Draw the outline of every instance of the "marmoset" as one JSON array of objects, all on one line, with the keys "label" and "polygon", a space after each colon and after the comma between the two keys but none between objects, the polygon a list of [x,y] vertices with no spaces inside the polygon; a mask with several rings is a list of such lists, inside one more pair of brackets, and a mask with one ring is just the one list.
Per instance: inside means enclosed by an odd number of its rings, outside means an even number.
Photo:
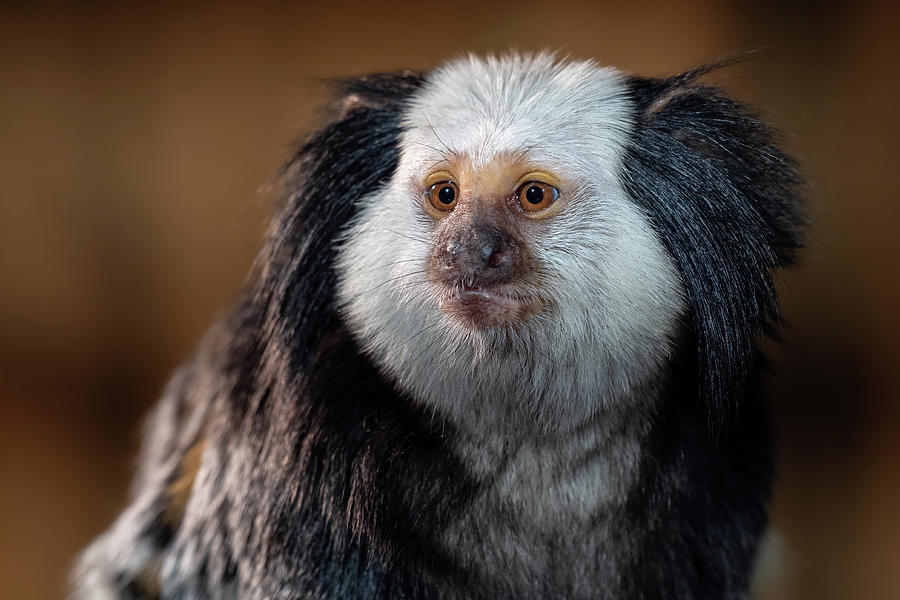
[{"label": "marmoset", "polygon": [[457,59],[429,72],[380,74],[341,81],[332,120],[304,141],[282,171],[284,195],[249,283],[233,312],[208,334],[191,361],[177,371],[148,420],[130,504],[115,523],[81,555],[73,580],[74,597],[130,599],[544,599],[746,599],[758,543],[766,525],[772,473],[771,445],[758,382],[760,339],[779,325],[773,271],[790,264],[802,241],[803,206],[796,163],[779,148],[777,133],[750,109],[700,80],[713,66],[666,78],[643,78],[585,61],[515,54]]}]

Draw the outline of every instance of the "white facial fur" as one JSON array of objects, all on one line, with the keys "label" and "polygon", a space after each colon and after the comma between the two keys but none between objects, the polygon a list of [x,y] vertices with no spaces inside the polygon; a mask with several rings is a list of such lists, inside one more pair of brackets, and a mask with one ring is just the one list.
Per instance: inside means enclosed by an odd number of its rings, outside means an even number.
[{"label": "white facial fur", "polygon": [[[473,433],[500,428],[549,432],[564,431],[621,402],[641,396],[641,388],[652,383],[670,351],[671,338],[684,311],[683,291],[677,271],[648,221],[623,190],[619,178],[624,149],[632,128],[632,106],[620,73],[589,62],[561,62],[545,54],[482,59],[473,57],[455,61],[433,72],[407,108],[399,167],[387,185],[362,200],[362,208],[344,236],[338,256],[339,300],[350,328],[377,363],[409,394]],[[572,184],[562,192],[566,203],[558,214],[540,222],[539,233],[525,240],[537,267],[532,290],[547,302],[540,311],[514,326],[486,331],[466,327],[437,308],[439,292],[426,276],[426,262],[434,236],[435,220],[425,212],[419,188],[429,169],[449,152],[466,157],[476,168],[503,154],[524,152],[529,162],[564,176]]]}]

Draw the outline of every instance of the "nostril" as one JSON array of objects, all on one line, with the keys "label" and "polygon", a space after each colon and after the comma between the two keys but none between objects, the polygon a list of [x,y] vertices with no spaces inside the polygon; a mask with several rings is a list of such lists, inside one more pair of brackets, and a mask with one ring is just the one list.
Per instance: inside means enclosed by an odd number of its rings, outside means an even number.
[{"label": "nostril", "polygon": [[488,267],[493,268],[497,268],[505,265],[507,261],[507,254],[501,250],[497,250],[490,253],[486,256],[487,262]]}]

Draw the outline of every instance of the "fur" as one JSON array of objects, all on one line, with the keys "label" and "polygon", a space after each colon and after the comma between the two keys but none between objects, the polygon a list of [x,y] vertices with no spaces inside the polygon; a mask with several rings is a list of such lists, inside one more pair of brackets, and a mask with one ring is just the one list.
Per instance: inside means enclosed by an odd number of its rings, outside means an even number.
[{"label": "fur", "polygon": [[[746,598],[757,544],[765,527],[771,475],[769,434],[757,387],[757,338],[777,325],[772,270],[790,264],[803,225],[794,163],[776,147],[774,132],[740,104],[697,82],[701,70],[666,79],[643,79],[593,64],[537,55],[459,59],[425,75],[402,72],[344,81],[336,117],[302,146],[284,170],[286,201],[274,221],[249,288],[232,316],[210,333],[192,362],[180,369],[149,420],[132,502],[113,526],[84,552],[74,575],[76,598],[630,598]],[[420,179],[437,164],[463,162],[476,172],[508,159],[560,174],[560,210],[551,217],[512,228],[522,253],[514,298],[540,308],[506,326],[471,327],[440,308],[443,290],[429,274],[448,230],[468,227],[464,211],[438,222],[423,209]],[[474,188],[464,195],[476,214],[490,190]]]}]

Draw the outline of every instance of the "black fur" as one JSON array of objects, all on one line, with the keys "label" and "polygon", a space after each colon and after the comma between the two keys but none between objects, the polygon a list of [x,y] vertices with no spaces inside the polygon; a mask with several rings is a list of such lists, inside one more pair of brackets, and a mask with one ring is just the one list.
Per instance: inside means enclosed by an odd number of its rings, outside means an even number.
[{"label": "black fur", "polygon": [[789,265],[799,244],[804,220],[796,200],[800,181],[794,162],[776,146],[775,132],[743,106],[714,89],[694,82],[705,68],[666,80],[633,78],[631,85],[638,109],[638,125],[624,164],[624,183],[632,198],[645,210],[677,264],[688,293],[701,373],[700,396],[708,403],[710,424],[714,432],[724,427],[739,404],[748,376],[753,372],[757,355],[754,342],[760,333],[770,331],[779,311],[770,270]]},{"label": "black fur", "polygon": [[[397,166],[400,125],[407,98],[423,84],[422,76],[409,73],[346,81],[337,118],[303,145],[283,171],[288,194],[261,254],[254,283],[231,318],[208,337],[196,360],[177,376],[151,422],[135,496],[152,499],[123,517],[81,564],[83,582],[93,578],[121,598],[440,598],[445,597],[502,598],[502,586],[463,571],[437,544],[437,533],[491,484],[468,473],[450,449],[454,428],[397,391],[359,350],[335,310],[334,242],[354,214],[356,200],[386,181]],[[636,127],[622,176],[627,191],[650,218],[682,275],[691,313],[664,382],[657,411],[641,445],[639,484],[625,493],[626,503],[596,517],[616,543],[603,556],[585,557],[585,572],[614,572],[594,598],[744,598],[758,541],[765,524],[771,472],[767,424],[757,395],[755,339],[772,326],[778,311],[769,270],[790,263],[802,224],[796,199],[798,179],[793,163],[775,146],[772,131],[738,104],[687,75],[666,80],[632,79]],[[204,461],[182,519],[165,518],[166,488],[177,475],[185,452],[205,439]],[[151,569],[124,564],[122,544],[152,548]],[[158,592],[143,592],[148,576],[159,584]],[[548,582],[534,581],[534,590],[549,588]],[[566,597],[565,584],[554,596]]]}]

